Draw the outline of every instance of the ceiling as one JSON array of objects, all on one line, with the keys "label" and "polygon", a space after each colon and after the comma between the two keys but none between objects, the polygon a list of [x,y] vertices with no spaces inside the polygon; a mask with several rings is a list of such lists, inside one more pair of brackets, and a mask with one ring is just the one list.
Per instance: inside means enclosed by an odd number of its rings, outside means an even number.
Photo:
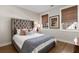
[{"label": "ceiling", "polygon": [[32,11],[36,13],[41,13],[49,10],[53,5],[20,5],[17,7],[19,7]]}]

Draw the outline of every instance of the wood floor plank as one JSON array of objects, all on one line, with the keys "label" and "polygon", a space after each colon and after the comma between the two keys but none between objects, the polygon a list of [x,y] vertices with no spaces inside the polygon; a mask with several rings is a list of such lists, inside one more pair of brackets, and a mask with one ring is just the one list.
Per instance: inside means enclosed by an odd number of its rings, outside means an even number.
[{"label": "wood floor plank", "polygon": [[8,46],[0,47],[0,53],[16,53],[17,52],[13,45],[6,45]]},{"label": "wood floor plank", "polygon": [[[79,53],[79,46],[75,46],[75,45],[63,42],[57,41],[56,44],[57,45],[48,52],[51,53]],[[17,53],[17,52],[13,45],[6,45],[8,46],[0,47],[0,53]]]},{"label": "wood floor plank", "polygon": [[[53,49],[48,52],[51,53],[73,53],[73,52],[78,50],[79,52],[79,49],[74,48],[75,46],[75,45],[63,42],[57,41],[55,48],[51,48]],[[78,45],[77,47],[79,47]],[[76,49],[76,50],[75,51],[75,49]]]}]

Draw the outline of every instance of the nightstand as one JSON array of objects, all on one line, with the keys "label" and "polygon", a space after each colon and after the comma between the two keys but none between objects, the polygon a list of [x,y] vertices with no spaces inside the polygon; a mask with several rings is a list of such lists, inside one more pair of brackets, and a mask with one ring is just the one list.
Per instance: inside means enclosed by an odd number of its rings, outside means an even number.
[{"label": "nightstand", "polygon": [[79,37],[76,37],[74,40],[74,44],[78,46],[79,46]]},{"label": "nightstand", "polygon": [[75,43],[74,48],[74,53],[79,53],[79,37],[76,37],[74,40],[74,45]]}]

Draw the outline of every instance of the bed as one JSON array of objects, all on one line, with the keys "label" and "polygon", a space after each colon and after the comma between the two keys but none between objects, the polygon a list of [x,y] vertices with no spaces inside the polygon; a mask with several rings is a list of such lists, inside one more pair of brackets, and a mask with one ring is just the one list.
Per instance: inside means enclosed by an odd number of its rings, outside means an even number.
[{"label": "bed", "polygon": [[55,38],[49,35],[41,34],[43,33],[33,32],[29,32],[29,34],[27,35],[22,36],[17,34],[16,33],[16,28],[23,28],[27,27],[29,29],[33,29],[34,25],[34,22],[29,20],[24,20],[12,18],[11,21],[11,25],[12,39],[12,43],[14,47],[15,47],[18,52],[23,53],[45,53],[49,51],[49,50],[55,46]]}]

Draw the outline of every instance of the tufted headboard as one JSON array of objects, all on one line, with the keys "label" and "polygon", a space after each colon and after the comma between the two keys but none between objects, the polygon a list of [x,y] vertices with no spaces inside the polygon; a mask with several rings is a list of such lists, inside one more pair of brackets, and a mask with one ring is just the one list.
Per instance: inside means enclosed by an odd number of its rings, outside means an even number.
[{"label": "tufted headboard", "polygon": [[33,29],[34,25],[34,21],[29,20],[25,20],[13,18],[11,20],[11,28],[12,38],[15,33],[16,35],[17,30],[16,32],[16,29],[20,29],[27,28],[29,31],[29,29]]}]

